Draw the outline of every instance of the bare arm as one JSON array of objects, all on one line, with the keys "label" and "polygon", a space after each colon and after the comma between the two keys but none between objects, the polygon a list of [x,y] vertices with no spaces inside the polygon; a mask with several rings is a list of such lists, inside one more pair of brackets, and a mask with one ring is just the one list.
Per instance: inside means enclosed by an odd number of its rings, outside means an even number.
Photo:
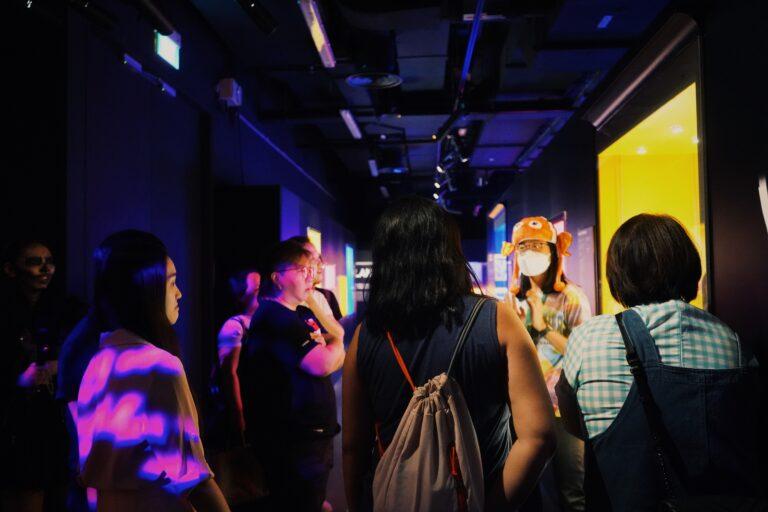
[{"label": "bare arm", "polygon": [[198,485],[190,492],[188,499],[197,512],[230,512],[230,509],[217,483],[211,477]]},{"label": "bare arm", "polygon": [[540,368],[533,343],[518,316],[510,305],[501,303],[497,305],[497,326],[499,342],[507,363],[508,394],[517,438],[508,454],[500,480],[494,483],[487,498],[487,508],[504,507],[514,509],[522,504],[536,484],[547,462],[554,452],[556,443],[555,439],[552,407]]},{"label": "bare arm", "polygon": [[561,354],[565,354],[568,338],[560,333],[554,330],[550,330],[545,337],[555,350]]},{"label": "bare arm", "polygon": [[[344,336],[344,330],[340,323],[334,318],[331,309],[326,300],[322,295],[317,296],[314,291],[307,296],[306,304],[328,333],[343,340]],[[322,305],[320,301],[323,301]]]},{"label": "bare arm", "polygon": [[241,350],[241,346],[235,346],[223,354],[221,369],[222,381],[229,409],[234,415],[235,424],[241,432],[245,430],[245,423],[243,413],[243,408],[240,390],[240,385],[237,372]]},{"label": "bare arm", "polygon": [[343,343],[343,337],[338,337],[334,334],[329,332],[324,336],[326,343],[317,345],[308,353],[304,356],[299,365],[302,370],[311,375],[319,377],[325,377],[330,375],[342,367],[344,362],[345,354]]},{"label": "bare arm", "polygon": [[365,397],[357,369],[356,358],[360,326],[358,326],[351,342],[344,366],[342,382],[342,437],[343,467],[345,490],[349,512],[355,512],[360,501],[361,482],[366,471],[370,466],[371,448],[373,444],[373,414]]}]

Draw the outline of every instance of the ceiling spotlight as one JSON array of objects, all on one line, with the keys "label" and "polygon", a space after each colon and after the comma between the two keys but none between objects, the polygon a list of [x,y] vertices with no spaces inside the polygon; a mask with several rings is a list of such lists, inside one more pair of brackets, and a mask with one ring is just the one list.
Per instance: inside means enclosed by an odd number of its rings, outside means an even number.
[{"label": "ceiling spotlight", "polygon": [[337,65],[330,40],[326,33],[324,25],[316,0],[299,0],[299,5],[317,51],[325,68],[333,68]]},{"label": "ceiling spotlight", "polygon": [[444,168],[439,164],[436,167],[437,172],[443,174],[446,172]]},{"label": "ceiling spotlight", "polygon": [[467,163],[469,160],[470,159],[466,156],[462,155],[461,154],[460,159],[462,163]]},{"label": "ceiling spotlight", "polygon": [[439,199],[439,197],[438,193],[434,193],[433,196],[434,199],[437,200]]},{"label": "ceiling spotlight", "polygon": [[639,146],[636,151],[638,155],[643,155],[647,154],[648,151],[647,150],[644,146]]},{"label": "ceiling spotlight", "polygon": [[461,127],[463,128],[459,128],[457,133],[458,133],[459,136],[462,137],[466,136],[467,132],[467,128],[465,127]]},{"label": "ceiling spotlight", "polygon": [[436,189],[440,189],[441,187],[440,183],[436,181],[435,183],[434,181],[434,186]]},{"label": "ceiling spotlight", "polygon": [[598,23],[597,28],[601,30],[607,28],[608,26],[611,22],[614,16],[610,15],[604,15]]},{"label": "ceiling spotlight", "polygon": [[339,112],[351,135],[357,140],[362,139],[362,133],[352,113],[349,109],[340,109]]},{"label": "ceiling spotlight", "polygon": [[368,162],[369,167],[371,176],[375,178],[379,176],[379,171],[376,160],[374,159],[369,159]]},{"label": "ceiling spotlight", "polygon": [[700,141],[698,137],[694,135],[694,136],[691,137],[691,142],[694,144],[698,144]]},{"label": "ceiling spotlight", "polygon": [[679,125],[680,124],[675,124],[670,127],[670,131],[674,134],[679,134],[683,132],[684,130],[683,126]]}]

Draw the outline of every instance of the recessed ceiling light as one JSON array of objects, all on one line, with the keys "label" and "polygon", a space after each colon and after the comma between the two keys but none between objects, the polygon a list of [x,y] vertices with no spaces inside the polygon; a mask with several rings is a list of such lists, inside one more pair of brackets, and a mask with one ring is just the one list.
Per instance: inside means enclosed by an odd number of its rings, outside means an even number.
[{"label": "recessed ceiling light", "polygon": [[670,127],[670,131],[674,134],[679,134],[683,132],[684,130],[683,126],[679,125],[680,124],[675,124]]},{"label": "recessed ceiling light", "polygon": [[699,138],[695,135],[691,137],[691,142],[694,144],[698,144],[700,142]]},{"label": "recessed ceiling light", "polygon": [[436,181],[435,183],[434,181],[434,186],[436,189],[440,189],[441,187],[440,183]]},{"label": "recessed ceiling light", "polygon": [[636,151],[638,155],[643,155],[647,154],[647,149],[643,146],[639,146]]},{"label": "recessed ceiling light", "polygon": [[611,22],[614,16],[610,15],[604,15],[598,23],[597,28],[601,30],[607,28],[608,26]]},{"label": "recessed ceiling light", "polygon": [[437,172],[441,173],[445,173],[445,169],[440,165],[438,164],[436,167]]},{"label": "recessed ceiling light", "polygon": [[436,192],[435,194],[434,192],[433,197],[435,200],[439,199],[439,196]]}]

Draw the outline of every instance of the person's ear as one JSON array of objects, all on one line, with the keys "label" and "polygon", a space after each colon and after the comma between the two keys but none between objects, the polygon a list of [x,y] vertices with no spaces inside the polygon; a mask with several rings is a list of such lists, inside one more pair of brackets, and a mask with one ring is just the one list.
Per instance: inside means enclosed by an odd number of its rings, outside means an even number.
[{"label": "person's ear", "polygon": [[279,281],[279,273],[277,272],[273,272],[270,276],[270,278],[276,289],[281,290],[282,290],[282,287]]},{"label": "person's ear", "polygon": [[8,262],[4,264],[3,269],[5,275],[9,278],[15,278],[17,275],[16,269],[14,267],[10,262]]}]

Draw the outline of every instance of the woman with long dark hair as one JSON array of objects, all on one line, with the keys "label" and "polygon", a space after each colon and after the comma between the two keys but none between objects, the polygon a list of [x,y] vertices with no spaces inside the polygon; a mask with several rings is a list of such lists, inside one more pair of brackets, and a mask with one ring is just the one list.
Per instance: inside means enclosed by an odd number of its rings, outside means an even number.
[{"label": "woman with long dark hair", "polygon": [[[369,510],[371,505],[370,483],[378,461],[373,455],[375,443],[386,447],[392,439],[410,398],[403,376],[387,339],[389,334],[415,382],[420,384],[445,371],[456,344],[457,334],[480,297],[472,295],[472,272],[462,252],[458,227],[450,216],[431,201],[419,198],[408,198],[396,202],[381,216],[376,227],[372,249],[373,263],[366,317],[355,333],[345,362],[343,380],[343,435],[345,484],[350,511]],[[552,419],[547,394],[530,337],[512,307],[491,301],[483,305],[462,351],[457,357],[457,371],[453,374],[462,389],[478,439],[486,485],[486,510],[513,509],[523,502],[533,488],[554,447]],[[518,440],[513,443],[509,427],[510,407]]]},{"label": "woman with long dark hair", "polygon": [[206,462],[200,440],[196,409],[179,355],[178,342],[172,326],[178,319],[181,294],[176,284],[176,268],[163,243],[156,237],[148,233],[129,231],[124,233],[128,243],[116,243],[104,261],[95,286],[95,315],[103,332],[99,350],[88,365],[79,389],[76,417],[82,482],[98,491],[98,510],[111,512],[156,510],[173,511],[229,511],[228,507]]}]

